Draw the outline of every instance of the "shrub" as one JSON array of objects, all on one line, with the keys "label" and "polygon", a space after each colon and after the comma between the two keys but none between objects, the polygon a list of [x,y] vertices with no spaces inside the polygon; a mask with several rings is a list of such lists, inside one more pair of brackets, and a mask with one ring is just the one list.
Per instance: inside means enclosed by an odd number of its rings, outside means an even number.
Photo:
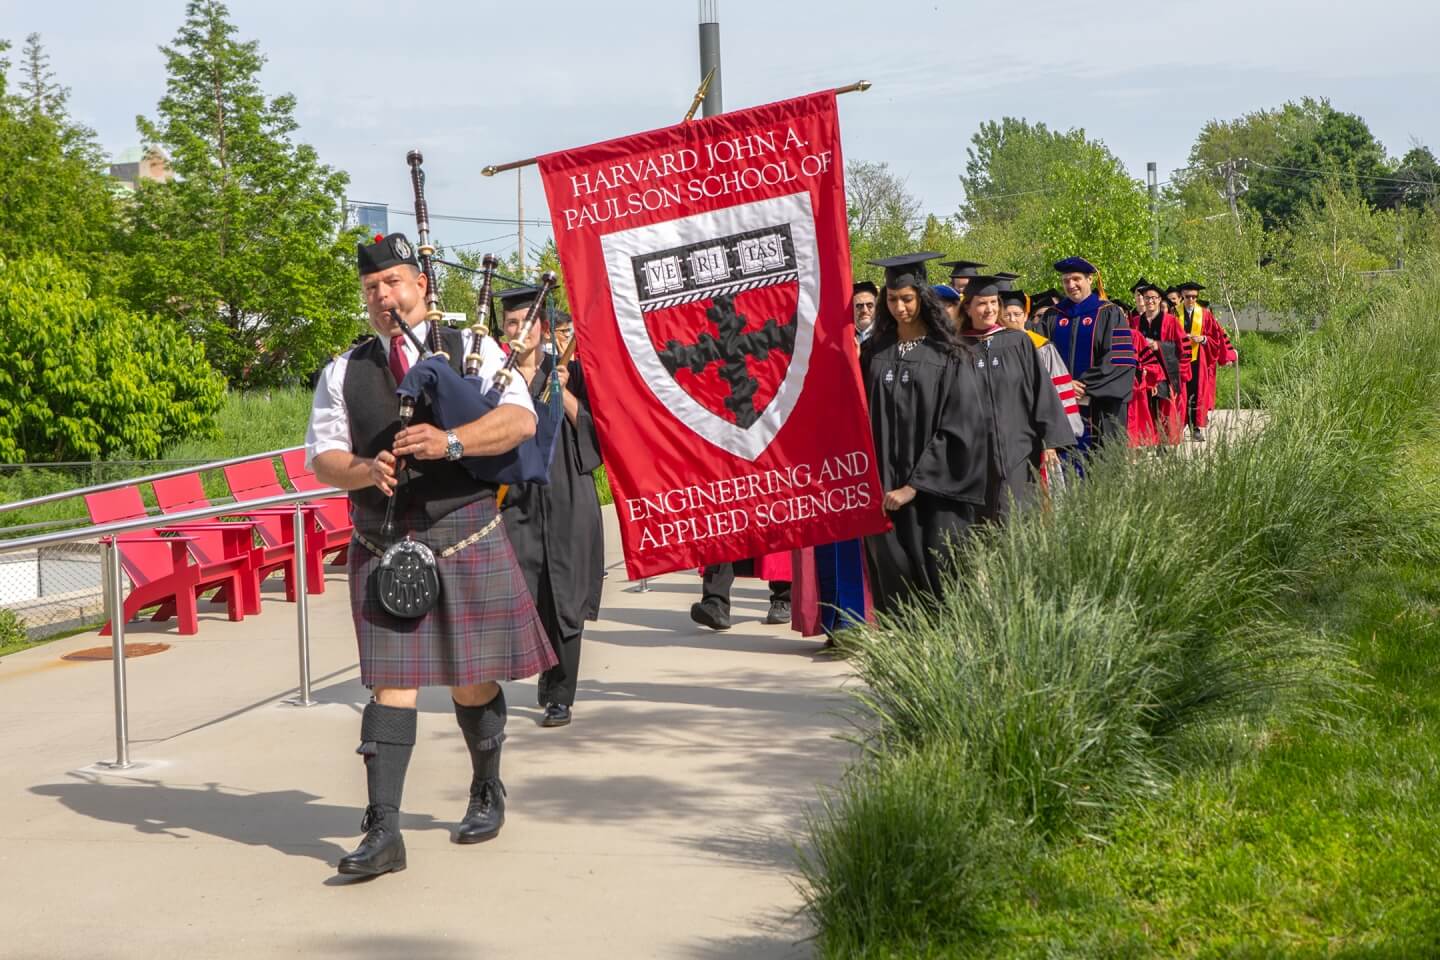
[{"label": "shrub", "polygon": [[6,609],[0,609],[0,649],[23,644],[28,642],[28,635],[23,623],[13,611]]},{"label": "shrub", "polygon": [[[1002,861],[1074,833],[1103,831],[1106,818],[1123,805],[1164,789],[1178,768],[1216,754],[1215,726],[1326,700],[1314,695],[1353,676],[1335,644],[1290,626],[1284,609],[1332,576],[1421,535],[1407,512],[1382,509],[1411,469],[1405,446],[1436,424],[1432,383],[1440,352],[1427,327],[1440,307],[1440,281],[1381,304],[1376,316],[1334,323],[1280,359],[1267,400],[1268,427],[1242,437],[1212,441],[1202,455],[1136,460],[1117,455],[1095,465],[1047,510],[1028,511],[972,540],[956,554],[955,573],[942,596],[841,636],[860,683],[855,693],[859,739],[868,748],[860,764],[811,820],[802,886],[827,956],[900,950],[923,929],[937,943],[973,936]],[[930,863],[945,890],[912,897],[911,862]],[[933,832],[957,789],[972,812]],[[936,896],[947,904],[948,922],[929,908]],[[995,844],[993,836],[1014,830],[1015,843]]]},{"label": "shrub", "polygon": [[124,452],[139,458],[155,457],[168,442],[207,430],[223,398],[224,381],[207,364],[202,350],[168,323],[137,314],[108,299],[93,297],[85,277],[49,255],[0,263],[0,395],[6,399],[6,415],[0,419],[0,461],[13,462],[109,458]]}]

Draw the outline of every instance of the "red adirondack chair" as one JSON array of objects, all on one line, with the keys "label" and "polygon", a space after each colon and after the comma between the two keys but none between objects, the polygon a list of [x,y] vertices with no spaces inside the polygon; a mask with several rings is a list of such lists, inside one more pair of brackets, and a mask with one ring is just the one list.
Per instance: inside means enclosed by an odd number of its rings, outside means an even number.
[{"label": "red adirondack chair", "polygon": [[[324,553],[334,553],[329,562],[342,566],[347,562],[349,545],[353,528],[349,513],[349,497],[338,496],[314,501],[317,510],[316,517],[324,533]],[[319,490],[325,487],[305,465],[305,448],[296,448],[282,452],[281,459],[289,481],[296,491]]]},{"label": "red adirondack chair", "polygon": [[[295,579],[293,536],[286,542],[273,547],[266,543],[262,532],[259,544],[252,539],[246,543],[251,559],[248,573],[247,594],[254,597],[255,610],[247,609],[246,613],[259,613],[262,581],[273,572],[280,571],[284,578],[286,601],[293,602],[295,598]],[[162,513],[174,513],[211,506],[205,494],[199,472],[155,481],[151,484]],[[262,530],[266,522],[279,526],[281,535],[289,535],[289,525],[293,522],[291,512],[283,509],[249,511],[239,508],[233,516],[246,518],[246,530]],[[310,593],[321,592],[311,588]]]},{"label": "red adirondack chair", "polygon": [[[288,493],[279,483],[272,461],[269,457],[262,457],[222,468],[231,492],[238,503]],[[307,592],[314,594],[323,593],[325,588],[322,555],[326,548],[323,532],[314,518],[319,509],[312,504],[301,504],[310,521],[306,529],[305,559],[307,580]],[[277,546],[288,544],[293,551],[293,509],[283,507],[283,512],[259,510],[253,515],[258,524],[261,537],[269,544]],[[293,591],[287,587],[287,597],[293,597]]]},{"label": "red adirondack chair", "polygon": [[[152,620],[159,622],[175,616],[180,634],[192,635],[198,632],[198,598],[207,591],[217,589],[213,600],[226,602],[229,620],[240,621],[246,614],[249,525],[198,524],[180,527],[165,527],[158,530],[179,532],[178,536],[161,538],[153,528],[117,535],[117,555],[132,585],[121,612],[124,623],[134,618],[140,610],[159,604]],[[137,487],[129,487],[84,496],[93,523],[101,523],[147,516]],[[192,562],[192,554],[206,550],[195,545],[204,538],[210,549],[218,549],[221,555],[219,560]],[[102,636],[110,634],[112,625],[109,621],[100,630]],[[229,531],[212,528],[231,526]]]}]

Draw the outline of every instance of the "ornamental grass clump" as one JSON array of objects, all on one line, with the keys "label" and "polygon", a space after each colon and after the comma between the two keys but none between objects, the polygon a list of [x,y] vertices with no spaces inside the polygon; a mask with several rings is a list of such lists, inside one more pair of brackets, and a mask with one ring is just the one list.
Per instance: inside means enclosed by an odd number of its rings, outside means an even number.
[{"label": "ornamental grass clump", "polygon": [[1335,643],[1298,628],[1285,613],[1322,584],[1414,535],[1404,513],[1385,506],[1411,466],[1404,452],[1418,433],[1433,430],[1440,347],[1428,328],[1440,309],[1440,282],[1430,281],[1382,303],[1372,316],[1333,325],[1304,341],[1278,369],[1258,426],[1242,433],[1214,434],[1207,446],[1160,458],[1106,457],[1044,510],[1031,509],[969,541],[955,556],[954,573],[944,594],[841,636],[859,682],[854,692],[856,739],[865,746],[860,762],[811,818],[801,886],[827,956],[884,955],[924,942],[931,950],[972,939],[984,926],[984,903],[1026,852],[1078,833],[1102,836],[1108,814],[1164,789],[1187,763],[1214,762],[1234,738],[1208,734],[1277,710],[1306,710],[1355,677]]}]

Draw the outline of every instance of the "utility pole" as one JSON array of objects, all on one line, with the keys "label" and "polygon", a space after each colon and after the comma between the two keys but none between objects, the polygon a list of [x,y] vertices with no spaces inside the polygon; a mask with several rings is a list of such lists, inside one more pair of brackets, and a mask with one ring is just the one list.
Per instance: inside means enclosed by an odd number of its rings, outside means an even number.
[{"label": "utility pole", "polygon": [[1241,225],[1237,201],[1238,192],[1236,183],[1237,161],[1232,159],[1225,162],[1223,166],[1226,179],[1226,196],[1234,222],[1237,236],[1241,235]]},{"label": "utility pole", "polygon": [[517,222],[518,244],[518,266],[520,279],[524,279],[526,268],[526,254],[524,224],[523,197],[523,171],[517,168]]},{"label": "utility pole", "polygon": [[1151,248],[1152,257],[1158,258],[1159,252],[1158,190],[1158,181],[1157,162],[1147,162],[1147,180],[1152,227]]},{"label": "utility pole", "polygon": [[702,81],[714,70],[714,75],[703,99],[702,116],[709,117],[722,113],[722,83],[718,6],[719,0],[699,0],[699,35],[700,77]]}]

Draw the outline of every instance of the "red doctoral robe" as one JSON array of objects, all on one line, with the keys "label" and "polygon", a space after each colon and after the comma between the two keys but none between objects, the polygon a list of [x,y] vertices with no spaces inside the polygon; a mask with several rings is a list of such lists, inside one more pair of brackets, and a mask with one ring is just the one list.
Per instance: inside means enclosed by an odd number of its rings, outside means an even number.
[{"label": "red doctoral robe", "polygon": [[1189,346],[1176,318],[1167,312],[1162,315],[1159,343],[1173,343],[1179,359],[1179,383],[1170,385],[1169,396],[1158,401],[1159,424],[1151,411],[1150,401],[1162,383],[1167,383],[1169,378],[1158,349],[1150,347],[1142,327],[1143,318],[1139,313],[1131,315],[1130,321],[1137,350],[1137,381],[1129,412],[1131,446],[1150,446],[1162,442],[1173,445],[1182,441],[1186,413],[1185,386],[1190,377]]},{"label": "red doctoral robe", "polygon": [[[1190,331],[1186,329],[1182,318],[1179,323],[1183,333],[1198,333],[1205,338],[1205,343],[1197,345],[1188,344],[1198,360],[1198,396],[1196,414],[1196,425],[1202,428],[1208,425],[1208,414],[1215,408],[1217,367],[1233,363],[1238,359],[1238,355],[1225,332],[1210,310],[1202,307],[1197,309],[1201,319],[1197,322],[1192,318]],[[1192,354],[1190,349],[1186,349],[1183,356],[1187,367]]]}]

